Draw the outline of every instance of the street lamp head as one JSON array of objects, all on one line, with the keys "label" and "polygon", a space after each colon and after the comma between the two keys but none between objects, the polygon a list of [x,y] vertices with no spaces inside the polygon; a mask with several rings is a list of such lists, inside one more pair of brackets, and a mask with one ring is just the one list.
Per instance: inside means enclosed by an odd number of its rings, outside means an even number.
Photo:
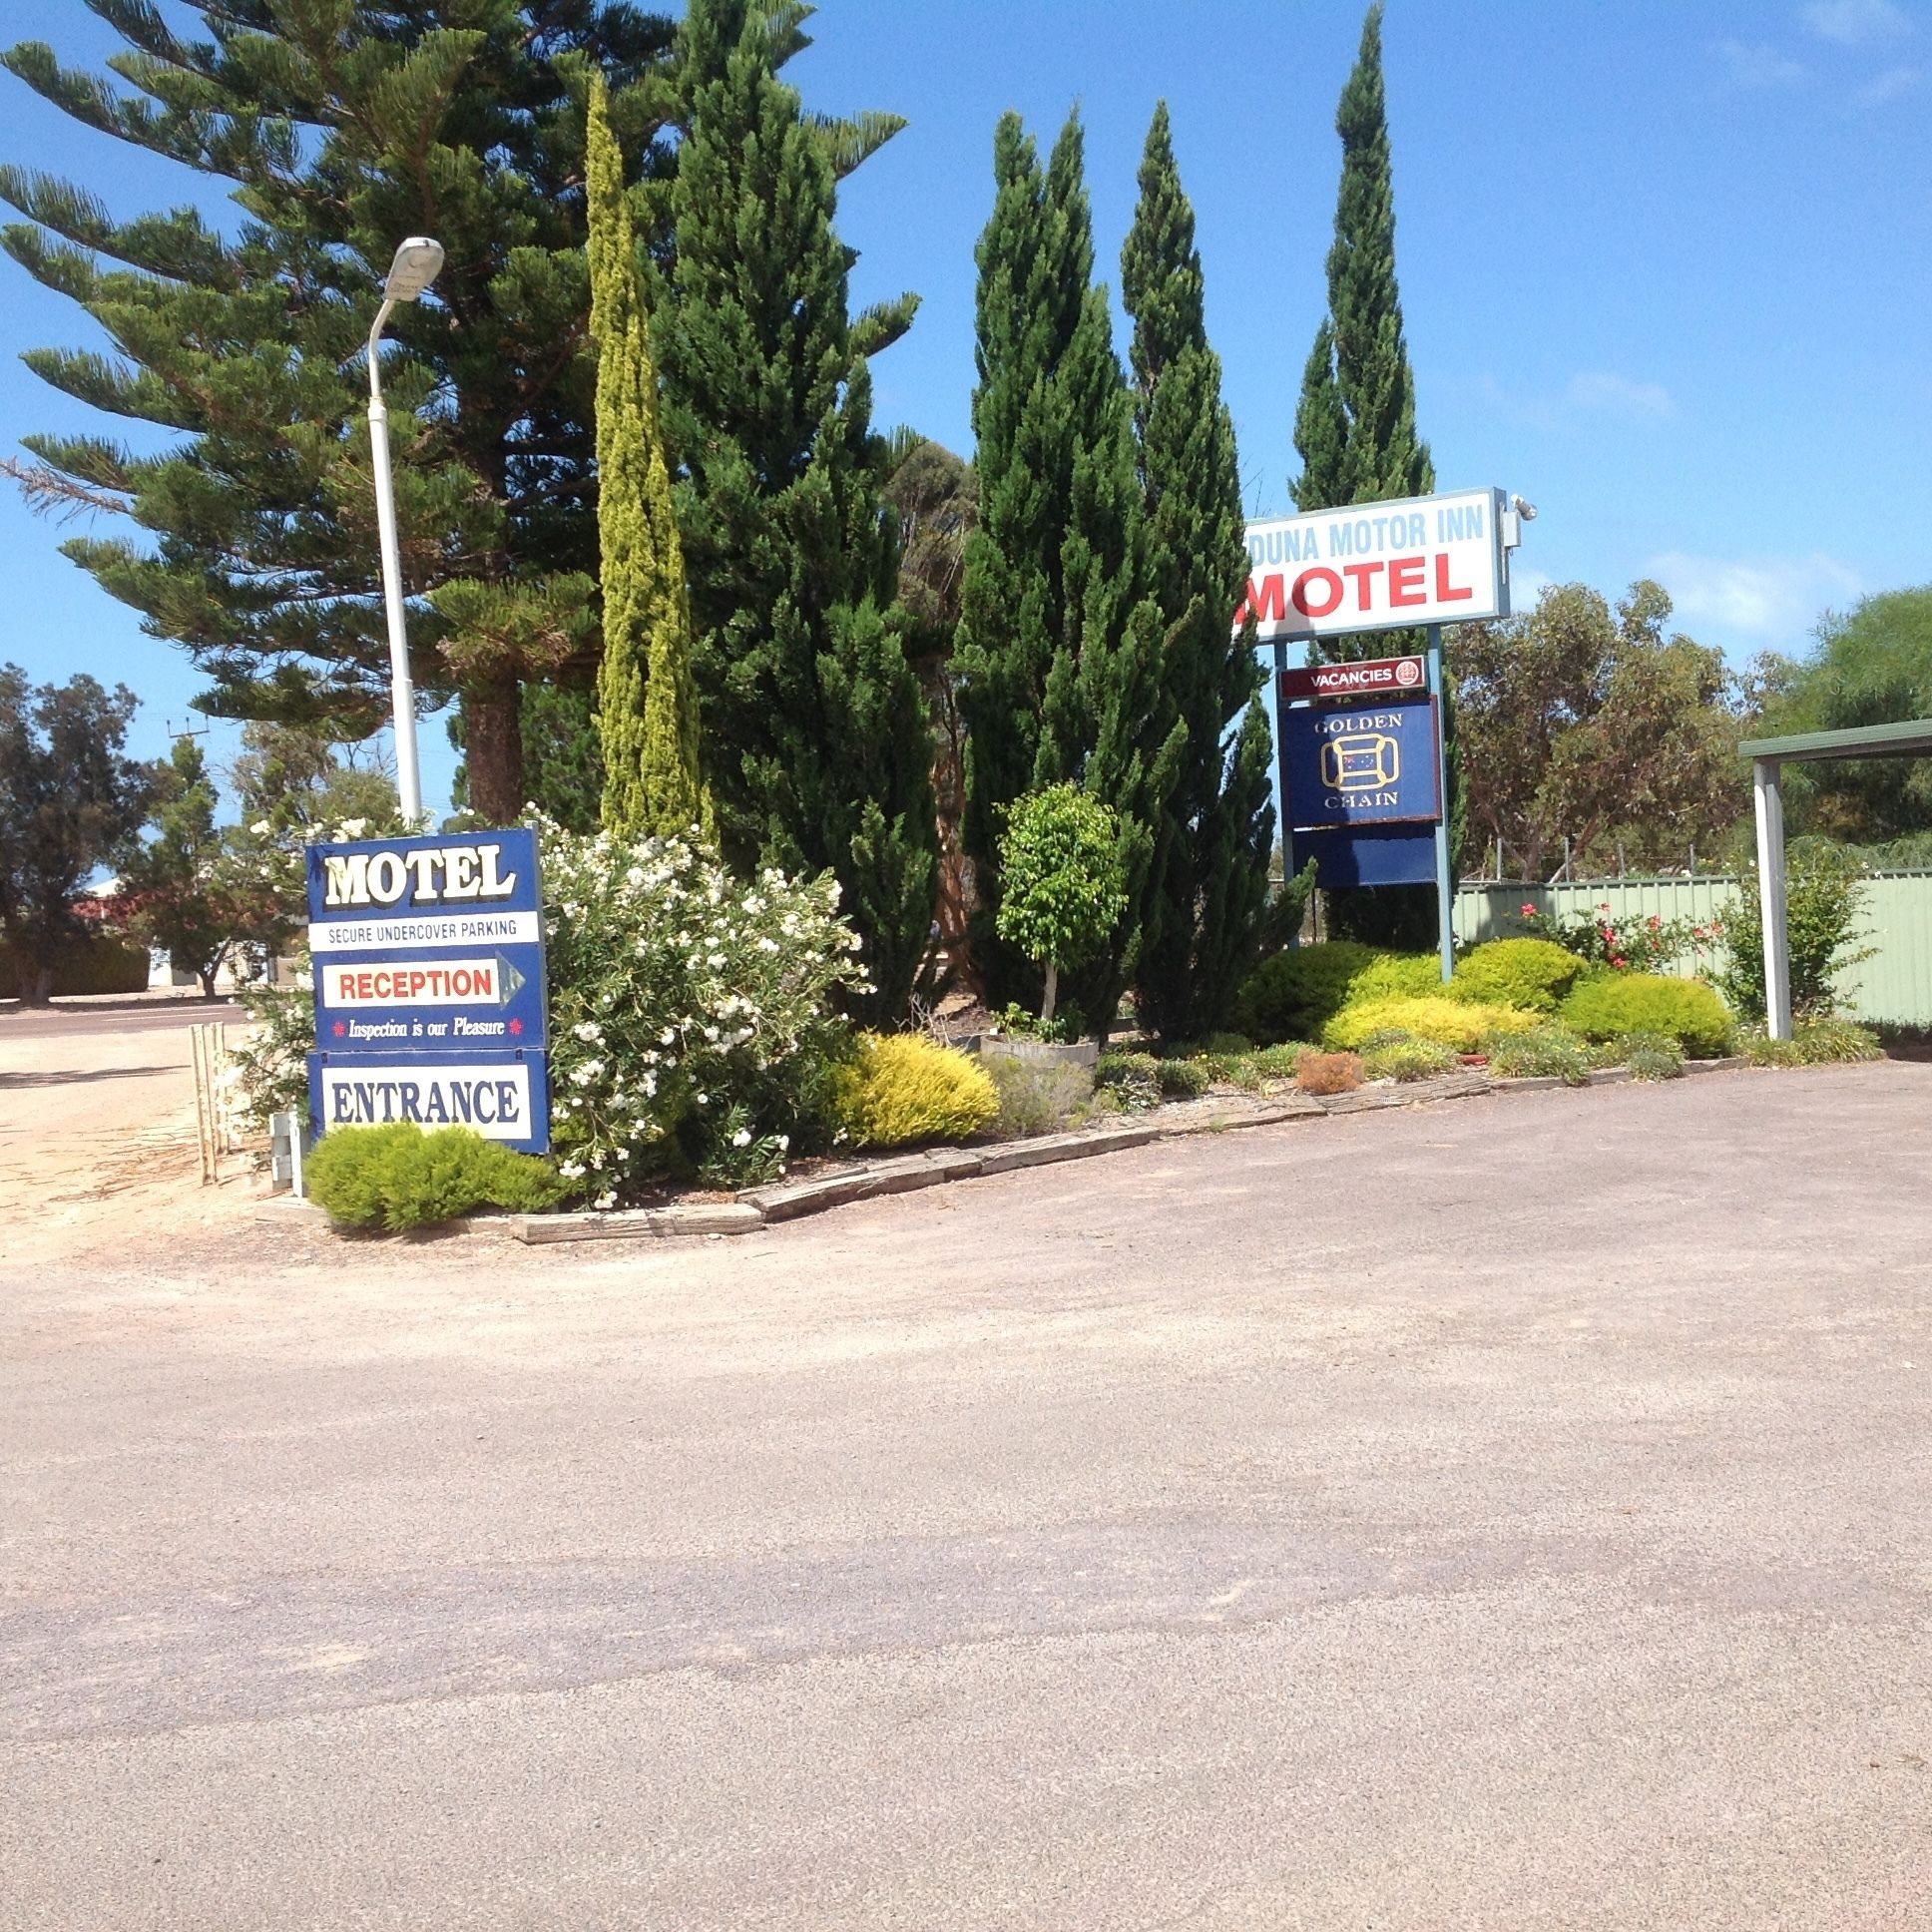
[{"label": "street lamp head", "polygon": [[1511,497],[1512,505],[1517,515],[1525,522],[1535,520],[1538,514],[1536,506],[1519,495]]},{"label": "street lamp head", "polygon": [[414,301],[431,284],[443,265],[445,252],[440,242],[425,237],[412,237],[401,242],[396,251],[384,287],[385,299],[392,301]]}]

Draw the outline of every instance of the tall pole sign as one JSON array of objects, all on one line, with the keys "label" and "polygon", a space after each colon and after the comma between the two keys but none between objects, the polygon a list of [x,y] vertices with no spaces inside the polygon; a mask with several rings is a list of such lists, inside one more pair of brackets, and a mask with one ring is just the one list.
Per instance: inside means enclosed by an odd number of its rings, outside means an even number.
[{"label": "tall pole sign", "polygon": [[519,1150],[540,1153],[549,1149],[548,1039],[540,883],[535,833],[521,829],[308,846],[307,853],[308,934],[313,968],[316,1044],[309,1058],[311,1127],[318,1136],[335,1127],[406,1123],[420,1127],[465,1126]]},{"label": "tall pole sign", "polygon": [[[1453,972],[1452,891],[1440,717],[1443,692],[1441,625],[1509,616],[1508,552],[1519,540],[1519,515],[1503,491],[1490,489],[1352,506],[1248,525],[1249,581],[1233,625],[1254,622],[1257,640],[1274,646],[1284,862],[1292,876],[1299,837],[1324,888],[1434,882],[1437,892],[1443,977]],[[1418,628],[1427,634],[1425,656],[1286,668],[1286,643]]]}]

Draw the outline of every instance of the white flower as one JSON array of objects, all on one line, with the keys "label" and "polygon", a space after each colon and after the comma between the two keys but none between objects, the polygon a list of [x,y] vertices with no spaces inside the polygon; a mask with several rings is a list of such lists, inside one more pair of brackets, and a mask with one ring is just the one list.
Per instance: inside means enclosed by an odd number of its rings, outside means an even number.
[{"label": "white flower", "polygon": [[606,1192],[595,1198],[594,1207],[601,1210],[607,1210],[615,1207],[617,1198],[614,1192]]},{"label": "white flower", "polygon": [[259,837],[269,835],[271,828],[269,821],[263,819],[253,822],[248,828],[251,835]]},{"label": "white flower", "polygon": [[662,1031],[660,1037],[661,1044],[668,1045],[675,1044],[677,1037],[676,1029],[667,1025]]},{"label": "white flower", "polygon": [[741,1128],[732,1136],[732,1147],[741,1149],[749,1145],[752,1137],[748,1129]]},{"label": "white flower", "polygon": [[576,1038],[587,1043],[601,1042],[604,1031],[596,1021],[585,1021],[577,1024],[572,1030]]}]

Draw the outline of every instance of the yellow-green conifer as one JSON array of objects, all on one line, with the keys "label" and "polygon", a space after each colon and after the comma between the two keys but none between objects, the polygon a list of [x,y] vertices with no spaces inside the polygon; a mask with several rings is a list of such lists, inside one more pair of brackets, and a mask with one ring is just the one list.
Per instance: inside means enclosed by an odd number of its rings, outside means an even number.
[{"label": "yellow-green conifer", "polygon": [[619,147],[610,122],[606,84],[600,74],[592,78],[587,145],[592,330],[597,350],[596,433],[605,648],[597,686],[605,770],[601,820],[610,831],[674,835],[710,819],[700,777],[698,700],[691,667],[691,616],[684,563],[660,427],[657,377]]}]

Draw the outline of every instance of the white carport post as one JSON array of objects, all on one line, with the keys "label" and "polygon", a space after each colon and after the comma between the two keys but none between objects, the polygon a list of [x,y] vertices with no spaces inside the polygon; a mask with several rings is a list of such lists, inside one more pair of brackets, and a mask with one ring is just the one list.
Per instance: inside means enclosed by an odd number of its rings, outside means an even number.
[{"label": "white carport post", "polygon": [[1789,1040],[1792,1030],[1789,972],[1785,860],[1779,759],[1759,758],[1753,761],[1756,850],[1759,883],[1767,1025],[1771,1039]]}]

